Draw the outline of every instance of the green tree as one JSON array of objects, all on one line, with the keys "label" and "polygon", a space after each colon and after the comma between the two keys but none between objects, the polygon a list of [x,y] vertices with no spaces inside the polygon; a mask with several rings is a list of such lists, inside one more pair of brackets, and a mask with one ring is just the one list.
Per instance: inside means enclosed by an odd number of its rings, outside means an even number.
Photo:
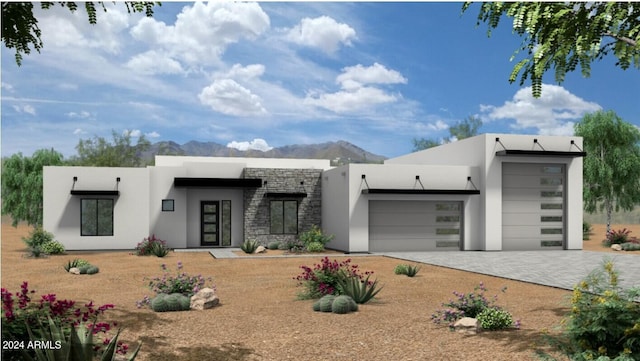
[{"label": "green tree", "polygon": [[[2,29],[1,34],[2,40],[6,47],[10,49],[16,49],[15,57],[16,63],[20,66],[22,62],[22,54],[30,54],[32,46],[38,53],[43,46],[41,38],[41,31],[38,25],[38,21],[33,13],[34,2],[2,2],[2,16],[1,21]],[[155,4],[160,5],[160,3],[146,2],[134,2],[130,1],[124,3],[129,13],[143,12],[149,17],[153,17],[153,8]],[[83,5],[87,13],[89,24],[97,24],[97,9],[99,5],[106,12],[106,8],[103,2],[85,2],[79,4]],[[78,9],[78,4],[74,2],[58,2],[57,4],[74,12]],[[55,5],[55,2],[40,2],[41,9],[48,9]]]},{"label": "green tree", "polygon": [[104,138],[96,136],[92,139],[80,140],[76,148],[78,154],[70,159],[70,164],[74,165],[83,166],[114,167],[138,167],[146,165],[141,153],[148,151],[151,145],[149,141],[142,135],[138,138],[136,145],[132,144],[132,140],[131,131],[125,132],[121,135],[112,130],[113,144]]},{"label": "green tree", "polygon": [[414,138],[412,141],[414,146],[413,150],[418,151],[434,147],[444,143],[449,143],[455,140],[460,140],[478,135],[479,128],[482,126],[482,121],[477,117],[473,116],[469,116],[463,120],[448,128],[450,136],[443,138],[442,142],[436,139],[418,138]]},{"label": "green tree", "polygon": [[19,153],[13,155],[3,161],[2,168],[2,215],[11,215],[13,227],[17,226],[18,222],[25,221],[32,226],[41,226],[43,218],[43,166],[62,165],[64,156],[53,149],[42,149],[37,151],[30,157],[26,157]]},{"label": "green tree", "polygon": [[624,121],[612,111],[600,111],[590,114],[586,114],[581,121],[575,125],[575,135],[583,137],[584,149],[587,153],[584,162],[584,187],[583,194],[586,212],[593,213],[598,209],[606,211],[607,225],[607,232],[610,232],[611,216],[613,209],[631,211],[640,200],[640,130],[633,125]]},{"label": "green tree", "polygon": [[[522,46],[512,56],[511,61],[521,52],[527,53],[525,58],[516,63],[508,79],[512,84],[520,74],[520,86],[530,78],[534,97],[540,97],[543,74],[554,68],[556,82],[562,83],[567,72],[573,72],[579,64],[583,77],[590,77],[591,63],[612,53],[617,59],[616,66],[626,70],[633,64],[636,68],[640,68],[640,6],[633,2],[483,2],[480,6],[477,25],[483,22],[488,24],[488,37],[493,29],[497,28],[503,15],[513,18],[513,31],[523,38]],[[463,5],[462,12],[467,11],[472,3],[468,2]]]}]

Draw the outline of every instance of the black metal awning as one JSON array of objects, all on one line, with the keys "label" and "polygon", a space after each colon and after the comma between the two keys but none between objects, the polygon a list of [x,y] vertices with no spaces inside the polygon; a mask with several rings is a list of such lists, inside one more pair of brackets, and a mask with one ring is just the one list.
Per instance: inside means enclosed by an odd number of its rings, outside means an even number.
[{"label": "black metal awning", "polygon": [[174,186],[177,187],[216,188],[257,188],[262,186],[262,179],[258,178],[202,178],[180,177],[174,177]]},{"label": "black metal awning", "polygon": [[361,194],[417,194],[440,195],[475,195],[480,194],[480,190],[472,189],[392,189],[372,188],[367,189],[363,189]]},{"label": "black metal awning", "polygon": [[88,196],[118,196],[120,191],[116,190],[73,190],[73,188],[70,192],[71,195]]},{"label": "black metal awning", "polygon": [[564,151],[530,150],[517,150],[511,149],[509,150],[502,150],[496,152],[496,156],[524,156],[547,157],[562,157],[566,158],[577,157],[585,157],[587,152],[581,151]]},{"label": "black metal awning", "polygon": [[263,197],[272,198],[303,198],[307,197],[307,193],[305,192],[266,192]]}]

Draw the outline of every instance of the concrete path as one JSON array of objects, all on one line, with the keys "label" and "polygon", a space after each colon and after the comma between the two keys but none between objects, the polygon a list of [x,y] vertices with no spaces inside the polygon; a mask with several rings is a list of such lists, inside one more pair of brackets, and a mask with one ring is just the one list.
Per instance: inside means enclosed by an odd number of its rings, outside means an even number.
[{"label": "concrete path", "polygon": [[560,251],[543,251],[463,252],[385,252],[380,254],[386,256],[416,262],[440,266],[494,276],[571,290],[579,282],[593,270],[601,267],[604,259],[609,256],[614,262],[615,267],[620,273],[620,287],[640,287],[640,255],[618,254],[584,251],[558,250]]},{"label": "concrete path", "polygon": [[[613,260],[616,268],[620,273],[620,287],[640,287],[640,255],[635,254],[607,253],[584,251],[558,250],[560,251],[515,251],[493,252],[475,251],[457,252],[384,252],[369,254],[354,254],[344,255],[351,257],[380,255],[415,262],[440,266],[521,281],[566,289],[570,290],[593,270],[600,267],[607,256]],[[218,248],[208,250],[214,258],[238,258],[233,252],[240,248]],[[260,258],[271,257],[292,257],[290,256],[256,256]],[[308,257],[318,257],[318,255],[304,255]],[[251,256],[242,256],[246,258]]]}]

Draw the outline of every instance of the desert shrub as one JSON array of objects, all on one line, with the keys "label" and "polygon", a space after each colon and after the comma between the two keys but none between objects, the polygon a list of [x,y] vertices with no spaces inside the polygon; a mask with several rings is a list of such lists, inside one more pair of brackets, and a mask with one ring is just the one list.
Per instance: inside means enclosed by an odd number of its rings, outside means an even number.
[{"label": "desert shrub", "polygon": [[307,247],[312,243],[319,243],[323,245],[323,247],[329,242],[333,239],[333,235],[329,235],[323,234],[322,230],[316,225],[313,225],[311,229],[307,231],[300,234],[299,238],[303,245]]},{"label": "desert shrub", "polygon": [[74,259],[69,261],[68,261],[66,265],[64,265],[64,268],[68,273],[71,268],[80,268],[80,267],[89,265],[91,264],[87,261],[83,259]]},{"label": "desert shrub", "polygon": [[583,240],[589,240],[592,230],[592,226],[589,222],[583,221]]},{"label": "desert shrub", "polygon": [[312,242],[306,245],[307,252],[323,252],[325,249],[323,244],[319,242]]},{"label": "desert shrub", "polygon": [[[173,294],[178,293],[190,298],[192,296],[206,286],[216,290],[215,285],[212,284],[208,286],[205,284],[212,281],[211,277],[207,278],[199,274],[195,276],[191,276],[184,272],[182,262],[178,261],[176,275],[172,275],[166,265],[162,263],[161,268],[163,272],[162,277],[145,278],[148,282],[147,287],[157,295],[162,294]],[[150,306],[152,298],[145,296],[143,299],[136,302],[138,308],[145,306]]]},{"label": "desert shrub", "polygon": [[289,249],[288,245],[289,246],[287,242],[279,242],[277,249],[280,250],[289,250]]},{"label": "desert shrub", "polygon": [[486,308],[477,315],[477,319],[479,324],[482,329],[489,330],[499,330],[514,327],[515,324],[512,315],[507,311],[500,308],[494,307],[489,307],[491,308]]},{"label": "desert shrub", "polygon": [[614,244],[619,244],[626,243],[631,232],[625,228],[620,230],[610,230],[607,234],[606,239],[602,241],[602,242],[605,247],[609,247]]},{"label": "desert shrub", "polygon": [[[478,286],[474,287],[474,291],[469,293],[460,293],[454,290],[453,293],[456,298],[442,304],[444,308],[436,311],[431,317],[433,322],[437,324],[447,324],[451,327],[459,319],[465,317],[470,317],[475,318],[486,309],[500,309],[496,305],[497,299],[497,295],[490,299],[485,296],[487,289],[481,281]],[[521,322],[517,321],[513,325],[518,328]],[[506,286],[502,291],[506,292]]]},{"label": "desert shrub", "polygon": [[340,294],[339,282],[347,278],[356,278],[360,280],[374,272],[368,271],[361,273],[357,265],[351,265],[351,258],[340,262],[336,260],[331,260],[327,257],[324,257],[319,264],[314,264],[312,268],[305,265],[300,266],[303,272],[293,279],[299,282],[297,284],[305,289],[298,294],[299,299],[312,299],[319,298],[328,294]]},{"label": "desert shrub", "polygon": [[623,243],[619,246],[621,246],[623,250],[628,251],[639,251],[640,249],[640,244],[636,243],[628,242],[627,243]]},{"label": "desert shrub", "polygon": [[[166,241],[162,240],[158,238],[154,234],[149,237],[143,239],[143,241],[137,244],[135,250],[136,255],[140,256],[155,255],[154,250],[155,248],[160,254],[162,250],[168,250],[166,246]],[[165,254],[158,257],[164,257]]]},{"label": "desert shrub", "polygon": [[255,240],[247,240],[240,246],[241,250],[248,254],[250,254],[254,253],[256,249],[260,246],[259,242]]},{"label": "desert shrub", "polygon": [[[40,299],[35,299],[35,290],[29,290],[28,283],[24,281],[19,292],[12,293],[3,287],[1,291],[2,304],[1,327],[3,340],[10,340],[27,343],[29,339],[28,327],[38,328],[38,322],[48,322],[49,317],[59,326],[70,327],[89,321],[95,326],[92,331],[94,335],[101,334],[108,338],[108,334],[114,324],[107,322],[97,322],[97,318],[108,310],[115,307],[111,304],[107,304],[97,307],[91,302],[81,306],[72,300],[58,300],[55,294],[41,295]],[[20,350],[2,350],[1,360],[24,360],[24,356]],[[120,342],[116,345],[118,353],[127,353],[128,346]],[[96,346],[101,348],[101,342]]]},{"label": "desert shrub", "polygon": [[30,248],[34,248],[38,247],[41,248],[45,243],[50,242],[54,240],[54,235],[44,230],[40,227],[39,227],[32,230],[28,236],[22,238],[23,242]]},{"label": "desert shrub", "polygon": [[398,275],[405,275],[409,277],[413,277],[418,273],[421,268],[421,267],[417,265],[399,264],[394,269],[394,273]]},{"label": "desert shrub", "polygon": [[571,311],[563,321],[563,328],[562,335],[557,338],[550,338],[549,342],[556,346],[572,360],[640,360],[640,303],[634,301],[640,297],[640,287],[635,287],[625,290],[618,285],[619,273],[614,267],[614,263],[609,259],[605,259],[601,268],[594,270],[582,281],[574,287],[570,303]]},{"label": "desert shrub", "polygon": [[163,241],[155,241],[157,242],[152,242],[150,248],[150,253],[158,257],[165,257],[170,251],[165,242]]},{"label": "desert shrub", "polygon": [[305,247],[303,243],[298,239],[290,239],[282,243],[284,244],[283,249],[292,252],[300,252],[304,251]]},{"label": "desert shrub", "polygon": [[52,240],[52,241],[45,242],[41,247],[41,249],[44,253],[49,254],[55,255],[58,254],[63,254],[65,251],[65,247],[60,242]]},{"label": "desert shrub", "polygon": [[280,248],[281,242],[277,241],[273,241],[268,243],[267,248],[271,250],[276,250]]},{"label": "desert shrub", "polygon": [[358,304],[363,304],[368,302],[374,298],[380,291],[383,287],[378,287],[378,280],[372,281],[369,280],[370,274],[363,279],[358,278],[360,277],[346,277],[339,279],[337,283],[338,285],[339,294],[349,296]]}]

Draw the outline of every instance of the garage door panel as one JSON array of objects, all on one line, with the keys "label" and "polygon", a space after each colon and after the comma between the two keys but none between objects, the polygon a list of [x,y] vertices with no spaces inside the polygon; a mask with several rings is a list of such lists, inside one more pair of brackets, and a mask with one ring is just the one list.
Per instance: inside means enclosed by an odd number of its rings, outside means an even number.
[{"label": "garage door panel", "polygon": [[564,171],[564,164],[529,164],[503,163],[503,188],[502,192],[503,250],[562,249],[564,237],[564,188],[565,184]]},{"label": "garage door panel", "polygon": [[459,249],[461,233],[460,226],[462,218],[461,213],[461,202],[421,201],[369,201],[369,250],[374,251],[430,251]]}]

